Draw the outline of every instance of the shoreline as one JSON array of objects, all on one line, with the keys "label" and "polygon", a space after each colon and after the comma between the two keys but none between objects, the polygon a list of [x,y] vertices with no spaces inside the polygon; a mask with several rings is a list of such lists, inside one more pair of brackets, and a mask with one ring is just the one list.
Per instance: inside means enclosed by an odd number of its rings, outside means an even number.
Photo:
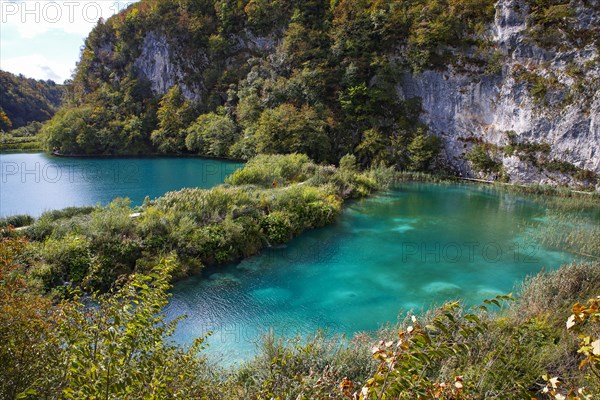
[{"label": "shoreline", "polygon": [[[539,195],[547,197],[565,197],[565,193],[571,195],[566,197],[590,196],[600,198],[600,192],[596,191],[584,191],[572,189],[564,186],[558,186],[531,184],[507,183],[474,178],[467,178],[455,176],[440,176],[432,174],[426,174],[422,175],[433,179],[415,178],[411,176],[406,180],[401,180],[404,175],[402,172],[398,172],[400,179],[389,186],[391,186],[408,183],[428,183],[433,184],[452,183],[456,184],[463,183],[475,185],[488,186],[501,190],[509,190],[514,189],[518,191],[525,189],[519,193],[527,195]],[[209,158],[200,156],[190,156],[189,158],[196,158],[229,162],[240,162],[245,163],[245,161],[234,161],[230,159]],[[157,158],[161,157],[178,158],[180,156],[168,156],[161,155],[157,156],[140,156],[138,158]],[[133,158],[138,156],[108,156],[106,158]],[[30,215],[28,214],[13,214],[0,217],[0,219],[8,218],[20,215]],[[24,230],[27,226],[21,227],[14,227],[15,231]],[[78,158],[96,158],[96,156],[82,156]],[[53,209],[48,211],[60,211],[64,209]],[[373,193],[371,197],[382,191],[378,191]],[[69,158],[73,156],[60,156],[59,157]],[[96,206],[96,204],[91,204],[90,207]]]},{"label": "shoreline", "polygon": [[[43,149],[11,149],[7,150],[0,150],[0,154],[30,153],[40,153],[59,158],[90,159],[98,158],[103,159],[116,159],[137,158],[141,159],[164,158],[193,158],[245,164],[248,160],[239,159],[227,157],[215,157],[193,154],[169,154],[155,153],[133,154],[63,154],[55,151],[51,152],[44,151]],[[439,179],[470,182],[504,187],[521,188],[536,191],[555,191],[553,192],[567,191],[572,193],[590,195],[600,195],[600,189],[593,188],[588,191],[575,189],[568,186],[533,183],[503,182],[486,180],[486,179],[464,177],[456,175],[451,176],[443,176]],[[424,174],[435,178],[437,175],[425,172]],[[397,171],[401,175],[407,171]],[[548,193],[541,193],[539,194],[552,195]],[[420,181],[418,178],[414,181]],[[559,193],[554,194],[559,196]],[[422,180],[426,182],[429,180]]]},{"label": "shoreline", "polygon": [[155,153],[133,154],[99,154],[95,155],[85,154],[64,154],[57,152],[52,152],[40,151],[43,153],[51,156],[63,158],[79,158],[83,159],[90,158],[118,159],[129,158],[194,158],[239,163],[246,163],[247,160],[225,157],[215,157],[193,154],[169,154]]}]

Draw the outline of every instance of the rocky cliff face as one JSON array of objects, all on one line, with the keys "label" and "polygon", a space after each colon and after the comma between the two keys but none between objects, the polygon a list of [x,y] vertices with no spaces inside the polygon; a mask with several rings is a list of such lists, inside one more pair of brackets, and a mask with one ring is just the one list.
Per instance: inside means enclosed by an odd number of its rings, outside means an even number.
[{"label": "rocky cliff face", "polygon": [[183,93],[188,99],[199,100],[202,89],[199,84],[193,86],[186,84],[184,79],[185,75],[184,71],[176,61],[175,51],[165,36],[150,31],[144,38],[141,54],[133,64],[138,74],[151,82],[152,89],[155,93],[164,94],[172,87],[176,84],[180,85]]},{"label": "rocky cliff face", "polygon": [[[585,185],[585,174],[573,177],[578,172],[600,173],[600,59],[595,42],[565,48],[566,39],[555,39],[560,46],[544,46],[532,38],[530,0],[498,0],[495,19],[487,34],[497,58],[497,68],[485,72],[480,68],[453,64],[442,70],[428,70],[417,74],[403,73],[396,89],[400,98],[407,99],[418,97],[422,100],[423,120],[433,132],[443,139],[444,149],[441,161],[462,175],[490,179],[502,177],[511,181],[550,184]],[[208,95],[202,72],[215,64],[207,52],[186,57],[181,45],[156,32],[148,32],[144,38],[140,53],[134,64],[138,74],[151,82],[154,92],[162,94],[175,84],[179,85],[187,98],[201,102]],[[277,54],[278,37],[258,37],[247,31],[239,31],[234,38],[236,58],[223,59],[221,69],[234,70],[244,64],[250,56],[267,57]],[[571,30],[597,34],[600,23],[600,0],[572,0]],[[483,146],[499,167],[493,171],[480,171],[464,158],[476,146]]]},{"label": "rocky cliff face", "polygon": [[[174,45],[162,34],[154,32],[148,32],[144,38],[139,57],[133,62],[137,75],[150,81],[152,89],[155,93],[164,94],[175,85],[179,85],[186,98],[200,102],[206,93],[206,89],[202,81],[197,79],[189,79],[191,73],[199,77],[211,62],[206,52],[196,53],[193,60],[186,59],[178,45]],[[261,53],[266,54],[273,52],[275,48],[275,39],[257,36],[249,32],[242,32],[235,37],[236,45],[234,51],[249,54]],[[226,59],[223,64],[227,68],[236,68],[232,59]]]},{"label": "rocky cliff face", "polygon": [[[544,168],[550,161],[569,163],[578,168],[600,173],[600,63],[596,47],[592,45],[565,51],[546,50],[537,46],[526,35],[529,10],[523,0],[500,0],[496,6],[496,16],[492,34],[495,46],[501,55],[502,72],[491,76],[459,72],[453,66],[445,71],[426,71],[420,74],[405,74],[397,90],[402,98],[421,97],[424,114],[423,119],[435,133],[441,136],[445,145],[444,160],[464,176],[493,177],[496,173],[474,172],[464,156],[477,143],[486,143],[493,157],[502,163],[503,173],[508,175],[511,181],[521,182],[574,184],[571,174]],[[597,8],[586,8],[581,5],[576,10],[578,26],[583,30],[600,25],[600,13]],[[549,150],[526,157],[518,153],[504,150],[512,143],[522,148],[549,144]]]}]

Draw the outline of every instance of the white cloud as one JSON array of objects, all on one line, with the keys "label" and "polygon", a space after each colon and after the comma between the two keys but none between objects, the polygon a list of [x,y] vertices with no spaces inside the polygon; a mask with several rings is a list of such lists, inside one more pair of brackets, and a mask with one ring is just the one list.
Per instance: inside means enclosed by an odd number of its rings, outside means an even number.
[{"label": "white cloud", "polygon": [[[79,1],[75,0],[54,1],[50,0],[28,0],[24,1],[0,0],[0,61],[0,68],[15,73],[39,79],[52,79],[59,83],[70,78],[79,54],[79,47],[100,18],[107,19],[139,0],[83,0]],[[78,43],[76,48],[72,48],[74,43]]]},{"label": "white cloud", "polygon": [[76,66],[72,63],[55,60],[51,60],[39,54],[33,54],[26,56],[3,59],[0,66],[2,70],[8,71],[14,74],[20,74],[37,79],[51,79],[58,83],[62,83],[65,79],[69,79],[71,75],[71,71]]},{"label": "white cloud", "polygon": [[0,8],[1,24],[5,27],[13,27],[22,38],[32,38],[55,29],[71,34],[78,34],[85,37],[96,24],[99,18],[107,19],[135,1],[99,0],[94,1],[84,0],[70,0],[68,1],[0,1]]}]

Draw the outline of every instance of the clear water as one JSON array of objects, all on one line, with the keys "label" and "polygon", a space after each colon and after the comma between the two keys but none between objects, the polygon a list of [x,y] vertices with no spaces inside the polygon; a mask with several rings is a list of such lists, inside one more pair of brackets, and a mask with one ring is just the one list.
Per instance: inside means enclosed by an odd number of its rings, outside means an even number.
[{"label": "clear water", "polygon": [[[238,264],[205,271],[203,276],[181,282],[174,288],[172,301],[166,309],[169,319],[188,314],[175,333],[175,340],[185,343],[210,331],[208,354],[230,365],[248,359],[256,352],[261,336],[268,331],[287,336],[310,334],[321,327],[332,333],[349,334],[376,329],[382,324],[395,321],[407,310],[421,310],[450,299],[461,298],[472,304],[512,291],[515,283],[543,268],[552,269],[572,260],[572,255],[547,250],[528,239],[530,229],[543,229],[545,210],[525,198],[474,185],[441,185],[411,184],[377,197],[349,204],[336,223],[325,228],[307,232],[284,247],[270,250]],[[77,205],[106,204],[116,197],[129,197],[137,205],[147,196],[152,198],[185,187],[211,187],[221,182],[241,164],[195,158],[66,159],[40,154],[0,154],[0,216],[22,213],[37,216],[45,210]]]},{"label": "clear water", "polygon": [[524,198],[473,185],[445,185],[409,184],[387,194],[350,204],[335,225],[305,233],[283,248],[270,250],[238,264],[205,271],[204,276],[177,283],[166,313],[171,318],[184,314],[189,317],[180,323],[174,339],[187,344],[193,338],[210,332],[208,354],[230,365],[245,360],[255,354],[261,336],[267,332],[289,336],[309,334],[322,327],[330,333],[349,334],[376,329],[386,322],[395,322],[403,311],[424,309],[450,299],[461,298],[472,304],[512,291],[516,282],[544,268],[553,269],[574,259],[572,255],[547,250],[529,241],[527,232],[542,223],[545,210]]},{"label": "clear water", "polygon": [[82,158],[78,159],[54,157],[41,153],[0,154],[0,216],[23,214],[38,216],[45,210],[61,209],[70,206],[94,205],[98,203],[106,204],[117,197],[129,197],[134,205],[140,205],[145,197],[155,198],[169,191],[178,190],[185,187],[199,187],[208,188],[223,182],[224,178],[242,165],[224,161],[195,158]]}]

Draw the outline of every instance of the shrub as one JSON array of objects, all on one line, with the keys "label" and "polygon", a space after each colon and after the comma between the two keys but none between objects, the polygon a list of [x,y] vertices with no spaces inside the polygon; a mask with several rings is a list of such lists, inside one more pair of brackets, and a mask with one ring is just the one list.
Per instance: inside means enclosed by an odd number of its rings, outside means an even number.
[{"label": "shrub", "polygon": [[543,164],[544,168],[549,171],[565,173],[571,174],[577,172],[578,168],[570,162],[556,160],[552,160]]},{"label": "shrub", "polygon": [[292,222],[293,216],[288,213],[280,211],[275,211],[262,218],[261,223],[261,227],[269,243],[273,245],[282,244],[290,240],[296,232],[294,232],[294,225]]},{"label": "shrub", "polygon": [[277,338],[272,335],[265,336],[261,342],[258,356],[237,370],[228,383],[230,389],[240,390],[240,396],[255,396],[259,398],[276,398],[347,399],[345,395],[340,389],[340,379],[345,376],[357,384],[364,383],[374,371],[374,364],[371,359],[369,350],[370,338],[366,335],[359,336],[347,343],[344,338],[327,336],[327,332],[322,331],[309,338]]},{"label": "shrub", "polygon": [[562,324],[568,317],[570,305],[582,299],[590,298],[600,291],[600,282],[598,278],[600,274],[600,262],[588,264],[573,263],[566,265],[555,271],[541,272],[526,279],[519,287],[519,301],[513,309],[511,316],[520,321],[528,320],[534,316],[547,314],[552,309],[550,316],[555,324]]},{"label": "shrub", "polygon": [[294,216],[299,226],[298,231],[310,228],[320,227],[332,222],[341,210],[342,201],[336,194],[332,187],[317,188],[308,186],[293,186],[288,188],[280,189],[278,194],[272,201],[272,209],[280,211],[284,211]]},{"label": "shrub", "polygon": [[49,367],[55,362],[57,352],[60,348],[60,342],[56,340],[52,334],[56,321],[54,311],[54,306],[49,298],[42,297],[33,288],[29,287],[26,279],[25,270],[21,262],[29,243],[21,238],[9,238],[0,238],[0,399],[13,399],[26,390],[36,381],[45,378]]},{"label": "shrub", "polygon": [[13,226],[15,228],[23,227],[28,226],[34,223],[34,218],[28,215],[16,215],[7,217],[0,218],[0,228],[5,228],[9,226]]},{"label": "shrub", "polygon": [[473,147],[467,154],[465,158],[472,163],[473,168],[476,170],[488,173],[493,172],[500,172],[501,163],[493,159],[489,154],[485,146],[480,144]]},{"label": "shrub", "polygon": [[[65,230],[72,230],[74,225],[78,225],[78,222],[84,219],[88,219],[90,215],[97,207],[69,207],[64,209],[44,212],[26,231],[27,236],[32,239],[40,241],[46,238],[56,231]],[[64,224],[69,224],[68,228],[64,227]],[[62,234],[57,233],[57,237]]]},{"label": "shrub", "polygon": [[347,172],[354,173],[358,171],[358,168],[356,156],[352,154],[347,154],[341,158],[339,164],[341,173],[342,172]]},{"label": "shrub", "polygon": [[49,239],[44,243],[43,254],[44,260],[50,264],[54,279],[59,278],[64,282],[68,282],[74,285],[81,283],[86,277],[92,261],[92,257],[90,249],[90,242],[84,237],[74,234],[70,234],[60,239]]},{"label": "shrub", "polygon": [[594,172],[589,170],[581,169],[580,169],[573,175],[574,179],[575,179],[582,182],[588,182],[592,184],[596,184],[597,181],[598,183],[599,175]]},{"label": "shrub", "polygon": [[310,160],[306,155],[300,154],[290,154],[288,155],[261,155],[254,158],[247,163],[243,169],[239,169],[227,178],[225,182],[235,185],[257,185],[271,187],[274,183],[278,186],[284,186],[288,184],[304,181],[307,177],[312,164]]}]

